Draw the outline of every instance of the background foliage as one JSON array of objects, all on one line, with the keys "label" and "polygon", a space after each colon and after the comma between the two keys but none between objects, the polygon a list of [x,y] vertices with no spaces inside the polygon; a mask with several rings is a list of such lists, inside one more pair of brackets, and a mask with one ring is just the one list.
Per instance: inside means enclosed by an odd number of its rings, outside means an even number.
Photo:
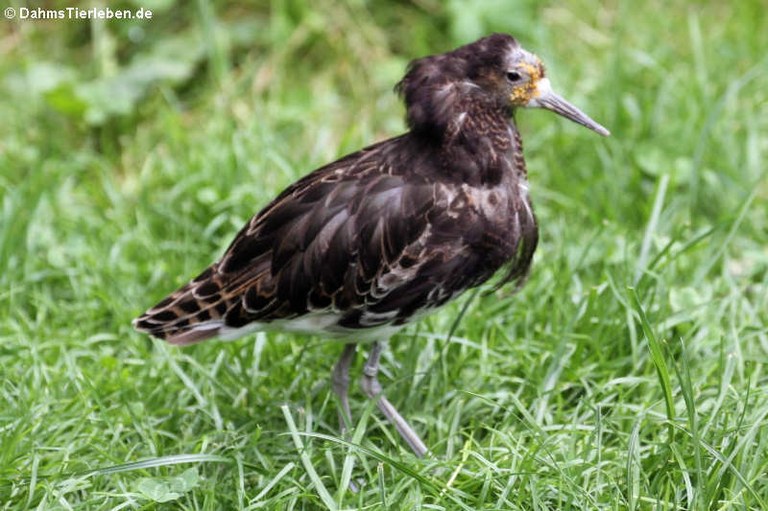
[{"label": "background foliage", "polygon": [[[0,25],[0,497],[1,509],[765,509],[768,502],[768,377],[768,184],[764,162],[768,153],[768,19],[762,2],[607,2],[300,0],[258,2],[135,0],[109,7],[154,10],[152,21],[1,20]],[[614,132],[607,140],[544,112],[519,112],[542,237],[532,277],[517,296],[506,289],[459,303],[396,336],[385,368],[388,394],[434,449],[434,459],[415,460],[357,392],[355,448],[336,437],[336,407],[326,379],[340,345],[280,334],[230,343],[206,343],[180,351],[132,332],[129,320],[215,259],[242,224],[286,184],[325,162],[403,130],[402,109],[391,90],[411,58],[451,49],[493,31],[511,32],[544,59],[557,90]],[[467,313],[450,337],[463,306]],[[45,9],[70,5],[49,0]]]}]

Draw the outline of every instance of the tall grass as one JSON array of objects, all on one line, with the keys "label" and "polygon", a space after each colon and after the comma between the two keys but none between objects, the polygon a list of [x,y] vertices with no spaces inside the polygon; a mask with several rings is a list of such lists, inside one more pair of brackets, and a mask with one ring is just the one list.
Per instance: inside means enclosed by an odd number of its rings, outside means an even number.
[{"label": "tall grass", "polygon": [[[0,445],[0,509],[664,509],[765,509],[768,503],[768,398],[764,365],[768,360],[768,181],[763,163],[768,155],[768,20],[761,2],[689,6],[684,2],[412,2],[278,0],[253,7],[243,3],[156,2],[153,22],[3,21],[0,44],[3,99],[0,103]],[[607,141],[546,112],[518,112],[542,237],[531,278],[522,292],[469,296],[393,338],[383,373],[388,396],[425,438],[435,457],[416,460],[358,391],[353,394],[354,434],[350,442],[339,439],[328,374],[341,346],[286,334],[262,334],[234,343],[211,342],[179,350],[132,332],[129,320],[215,259],[242,224],[284,186],[314,168],[359,147],[403,132],[402,109],[391,90],[409,59],[455,47],[492,31],[509,31],[546,60],[555,88],[613,131]]]}]

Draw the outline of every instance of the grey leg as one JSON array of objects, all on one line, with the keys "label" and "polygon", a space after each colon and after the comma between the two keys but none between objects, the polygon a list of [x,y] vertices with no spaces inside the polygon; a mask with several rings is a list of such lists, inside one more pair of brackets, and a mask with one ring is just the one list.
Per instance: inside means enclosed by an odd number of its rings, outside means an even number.
[{"label": "grey leg", "polygon": [[348,391],[350,379],[349,376],[349,370],[355,358],[357,345],[353,343],[345,344],[344,349],[332,372],[332,388],[334,392],[338,397],[341,405],[341,409],[339,413],[339,418],[341,433],[344,434],[347,429],[347,424],[351,424],[351,414],[348,397]]},{"label": "grey leg", "polygon": [[373,342],[370,353],[364,367],[364,374],[361,380],[361,386],[365,394],[371,399],[375,399],[378,407],[392,425],[394,425],[400,435],[418,457],[423,457],[428,451],[427,447],[417,434],[382,393],[382,387],[377,378],[380,357],[384,344],[377,342]]},{"label": "grey leg", "polygon": [[[342,436],[347,439],[348,424],[351,426],[351,412],[348,397],[348,391],[350,379],[349,374],[349,370],[355,358],[357,346],[355,343],[347,343],[332,372],[332,388],[334,392],[338,397],[340,401],[341,409],[338,414],[339,418],[340,430]],[[349,488],[353,493],[357,493],[361,487],[354,480],[350,480],[349,484]]]}]

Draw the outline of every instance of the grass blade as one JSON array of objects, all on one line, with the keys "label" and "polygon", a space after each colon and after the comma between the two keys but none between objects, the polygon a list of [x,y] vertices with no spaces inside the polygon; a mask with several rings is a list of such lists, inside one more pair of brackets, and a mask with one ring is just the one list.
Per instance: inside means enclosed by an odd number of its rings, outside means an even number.
[{"label": "grass blade", "polygon": [[211,462],[220,463],[232,463],[231,459],[222,456],[207,454],[180,454],[160,457],[95,469],[80,473],[72,474],[73,477],[89,477],[95,475],[103,475],[147,469],[180,464],[193,463],[207,463]]},{"label": "grass blade", "polygon": [[336,504],[314,468],[302,442],[301,437],[302,433],[298,431],[295,423],[287,405],[282,405],[281,408],[289,429],[290,435],[299,454],[302,463],[309,477],[316,489],[320,498],[327,508],[334,511],[338,509]]},{"label": "grass blade", "polygon": [[654,363],[662,390],[664,398],[667,418],[669,422],[669,441],[674,441],[674,422],[675,418],[674,403],[671,381],[662,346],[653,331],[635,289],[630,287],[629,292],[632,298],[634,307],[640,320],[641,327],[648,343],[652,362]]}]

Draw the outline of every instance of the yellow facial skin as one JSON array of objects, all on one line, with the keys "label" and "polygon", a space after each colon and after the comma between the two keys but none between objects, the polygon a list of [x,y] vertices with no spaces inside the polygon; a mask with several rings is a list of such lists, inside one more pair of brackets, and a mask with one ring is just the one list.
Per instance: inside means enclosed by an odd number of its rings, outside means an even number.
[{"label": "yellow facial skin", "polygon": [[543,67],[539,61],[535,65],[527,62],[523,62],[516,66],[522,76],[528,76],[528,80],[513,88],[510,94],[510,102],[514,105],[526,105],[532,99],[538,96],[539,92],[537,86],[538,81],[543,77]]}]

